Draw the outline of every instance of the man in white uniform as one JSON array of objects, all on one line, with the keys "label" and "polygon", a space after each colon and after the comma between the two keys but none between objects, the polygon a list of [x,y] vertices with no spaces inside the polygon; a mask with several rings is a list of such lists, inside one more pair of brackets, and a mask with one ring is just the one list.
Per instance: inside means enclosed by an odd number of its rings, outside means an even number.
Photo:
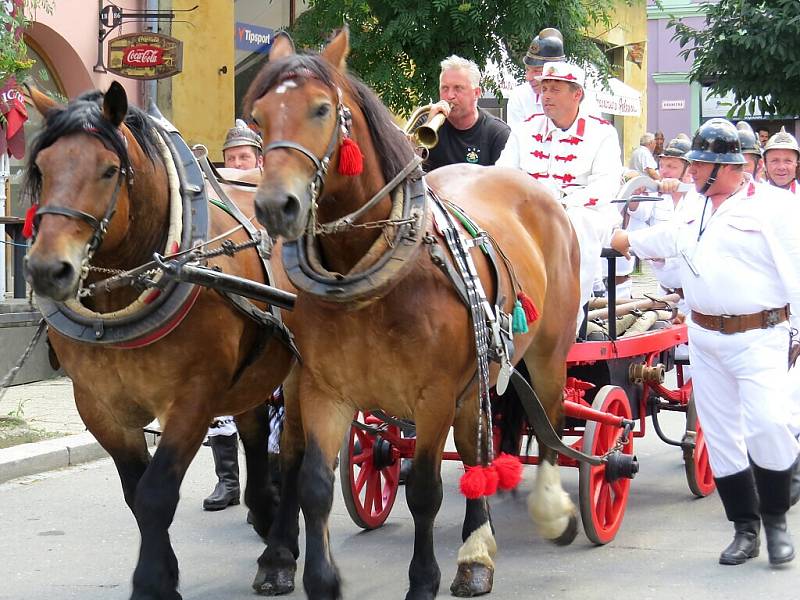
[{"label": "man in white uniform", "polygon": [[[587,113],[583,104],[585,76],[581,67],[565,62],[550,62],[545,64],[541,75],[543,113],[534,115],[526,121],[513,126],[507,143],[496,164],[523,170],[549,190],[555,198],[564,205],[575,229],[580,244],[581,258],[581,305],[585,304],[591,295],[594,281],[601,278],[601,249],[609,242],[612,229],[621,222],[621,216],[611,203],[619,187],[619,178],[622,171],[621,154],[617,133],[613,125],[599,116]],[[582,312],[577,318],[578,326],[583,320]]]},{"label": "man in white uniform", "polygon": [[542,113],[542,109],[540,92],[541,86],[536,78],[541,76],[544,64],[548,62],[557,62],[565,60],[562,34],[557,29],[547,28],[541,31],[533,39],[523,60],[525,67],[525,82],[514,88],[509,96],[506,121],[510,127],[526,120],[535,114]]},{"label": "man in white uniform", "polygon": [[690,172],[704,203],[699,218],[685,225],[666,224],[630,233],[620,230],[614,233],[611,246],[623,253],[633,250],[640,257],[681,257],[681,283],[689,310],[689,346],[697,411],[703,428],[717,487],[728,519],[734,523],[734,540],[720,555],[720,564],[740,564],[759,554],[761,523],[765,531],[770,565],[779,565],[793,560],[795,552],[786,522],[793,466],[800,448],[790,428],[790,394],[786,364],[790,329],[789,316],[796,327],[800,310],[800,234],[796,227],[800,214],[796,200],[784,191],[752,184],[744,172],[744,161],[736,128],[725,119],[712,119],[699,128],[687,157],[691,161]]},{"label": "man in white uniform", "polygon": [[655,137],[651,132],[646,132],[640,138],[640,144],[632,153],[629,163],[629,168],[655,180],[660,179],[655,158],[653,154],[656,144]]},{"label": "man in white uniform", "polygon": [[750,125],[744,121],[740,121],[736,125],[740,141],[742,153],[747,161],[746,171],[751,177],[754,182],[761,182],[763,178],[763,161],[762,163],[763,153],[761,147]]}]

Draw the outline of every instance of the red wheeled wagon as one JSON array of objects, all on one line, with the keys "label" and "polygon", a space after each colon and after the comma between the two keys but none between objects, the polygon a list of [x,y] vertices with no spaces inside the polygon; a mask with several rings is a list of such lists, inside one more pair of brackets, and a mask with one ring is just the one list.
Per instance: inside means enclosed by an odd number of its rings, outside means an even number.
[{"label": "red wheeled wagon", "polygon": [[[702,431],[694,407],[691,378],[684,377],[687,361],[675,358],[675,348],[687,342],[687,325],[663,322],[659,328],[636,335],[617,338],[615,328],[611,326],[606,340],[576,342],[568,357],[568,377],[564,392],[564,448],[559,454],[559,465],[579,468],[579,502],[584,529],[590,541],[601,545],[613,540],[622,522],[628,498],[631,480],[638,470],[633,441],[645,435],[648,415],[658,436],[667,443],[682,448],[687,480],[692,493],[700,497],[710,494],[715,486]],[[340,451],[340,480],[346,506],[353,521],[362,528],[373,529],[382,525],[392,509],[399,485],[401,459],[413,457],[415,440],[401,435],[409,423],[379,412],[357,414]],[[681,440],[673,440],[664,434],[659,422],[659,413],[664,410],[686,412],[685,434]],[[538,464],[538,456],[521,453],[520,460],[526,464]],[[676,383],[672,386],[665,385],[665,372],[676,370]],[[444,460],[460,460],[457,452],[444,452]],[[503,426],[501,413],[494,423],[496,437]],[[592,455],[596,460],[588,462],[576,453]],[[616,307],[613,291],[609,296],[609,307]],[[609,277],[613,279],[613,261],[609,260]],[[533,409],[523,401],[531,421]],[[612,309],[611,321],[617,317]]]}]

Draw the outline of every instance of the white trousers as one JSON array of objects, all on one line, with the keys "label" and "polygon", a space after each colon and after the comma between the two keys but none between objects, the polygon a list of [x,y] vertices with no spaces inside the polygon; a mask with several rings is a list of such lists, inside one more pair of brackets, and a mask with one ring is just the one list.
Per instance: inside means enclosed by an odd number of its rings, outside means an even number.
[{"label": "white trousers", "polygon": [[788,374],[791,393],[791,420],[790,427],[795,437],[800,437],[800,359],[798,359],[796,366],[790,369]]},{"label": "white trousers", "polygon": [[606,207],[596,208],[577,206],[569,206],[566,210],[577,236],[580,250],[580,308],[577,318],[577,330],[583,322],[583,307],[592,295],[595,281],[602,280],[603,272],[603,260],[600,255],[603,248],[610,245],[611,234],[619,219],[619,214],[615,209]]},{"label": "white trousers", "polygon": [[233,416],[220,416],[215,418],[207,433],[208,437],[221,436],[230,436],[238,432],[236,426]]},{"label": "white trousers", "polygon": [[800,447],[790,428],[791,412],[790,388],[786,364],[789,340],[789,326],[785,323],[768,329],[758,329],[730,335],[706,330],[694,325],[689,326],[689,349],[696,407],[708,447],[711,466],[716,477],[724,477],[741,471],[749,467],[748,453],[755,464],[765,469],[781,471],[791,467],[800,451]]}]

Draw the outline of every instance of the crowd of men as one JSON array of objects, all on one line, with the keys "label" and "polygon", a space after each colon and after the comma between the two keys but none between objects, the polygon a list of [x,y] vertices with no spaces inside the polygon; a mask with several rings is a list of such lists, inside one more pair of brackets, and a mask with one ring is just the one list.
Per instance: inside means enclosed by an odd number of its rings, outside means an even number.
[{"label": "crowd of men", "polygon": [[[600,251],[605,245],[650,261],[662,287],[680,291],[689,332],[689,353],[697,412],[702,423],[717,486],[727,518],[733,523],[734,539],[720,554],[719,563],[733,566],[760,555],[760,532],[764,529],[769,562],[773,567],[793,560],[795,554],[785,515],[800,496],[800,478],[797,474],[800,401],[800,377],[787,361],[792,349],[792,333],[800,329],[800,235],[795,226],[800,217],[795,196],[800,149],[794,136],[783,130],[769,137],[741,122],[737,127],[725,119],[712,119],[701,126],[692,138],[682,133],[664,144],[664,135],[645,134],[632,157],[632,171],[624,169],[616,128],[596,111],[583,69],[568,60],[559,31],[547,28],[534,38],[524,59],[527,80],[512,92],[508,106],[508,125],[478,109],[480,72],[475,64],[454,55],[442,62],[440,101],[433,109],[448,116],[440,135],[442,149],[432,151],[425,165],[428,170],[458,161],[524,170],[565,208],[577,234],[581,253],[581,301],[586,303],[602,276]],[[623,182],[642,173],[656,181],[658,201],[613,205]],[[623,268],[621,286],[624,295],[627,275]]]}]

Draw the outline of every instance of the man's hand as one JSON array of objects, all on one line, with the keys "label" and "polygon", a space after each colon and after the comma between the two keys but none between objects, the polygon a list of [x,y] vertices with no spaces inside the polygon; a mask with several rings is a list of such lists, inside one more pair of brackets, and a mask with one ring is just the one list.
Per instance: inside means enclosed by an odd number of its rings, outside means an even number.
[{"label": "man's hand", "polygon": [[433,104],[429,112],[428,121],[430,121],[436,114],[441,113],[447,118],[450,114],[451,108],[450,104],[446,100],[442,100],[434,104]]},{"label": "man's hand", "polygon": [[631,258],[630,252],[630,246],[628,232],[622,229],[618,229],[614,231],[611,240],[611,247],[619,252],[629,259]]},{"label": "man's hand", "polygon": [[658,186],[659,192],[664,193],[672,193],[677,192],[681,183],[680,179],[670,178],[664,178],[658,182]]}]

